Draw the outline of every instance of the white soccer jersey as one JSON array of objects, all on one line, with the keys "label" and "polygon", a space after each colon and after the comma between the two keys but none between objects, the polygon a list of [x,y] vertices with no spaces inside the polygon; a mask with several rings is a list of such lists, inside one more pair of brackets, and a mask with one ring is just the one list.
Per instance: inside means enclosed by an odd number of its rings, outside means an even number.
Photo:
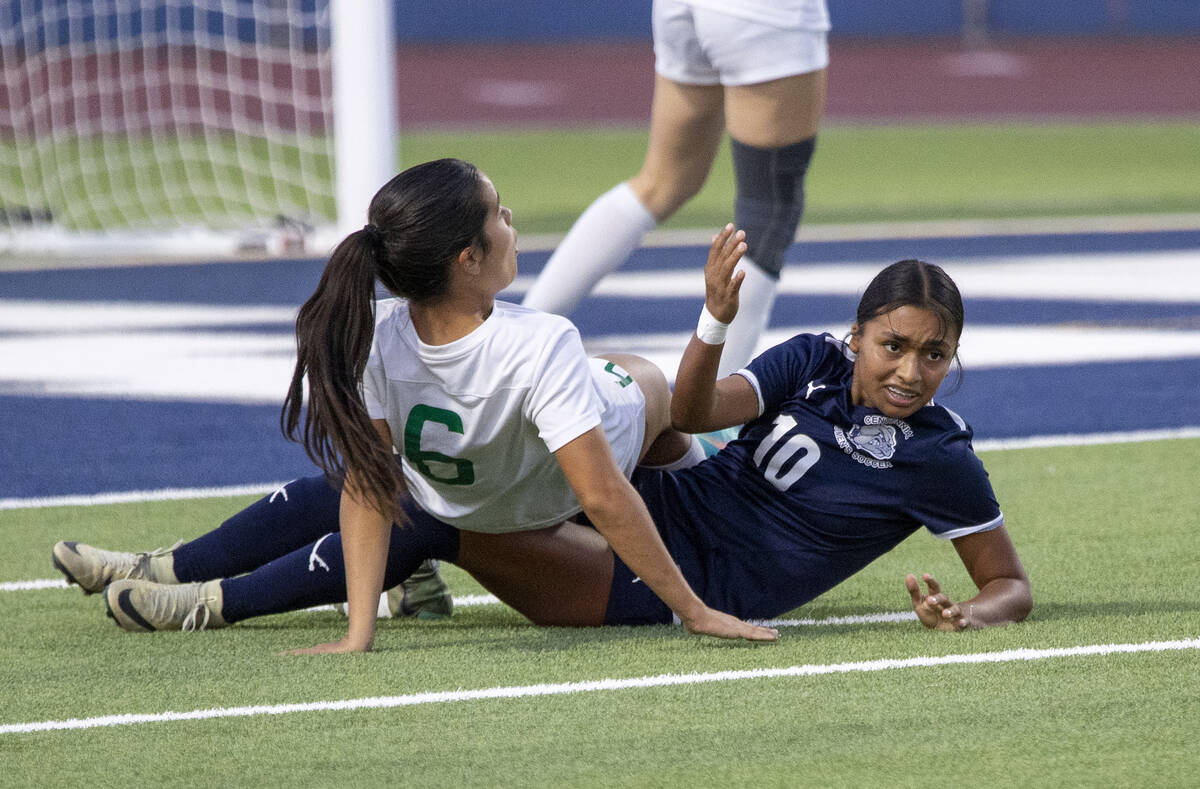
[{"label": "white soccer jersey", "polygon": [[766,24],[788,29],[798,29],[818,31],[827,31],[831,28],[825,0],[678,0],[689,5],[704,8]]},{"label": "white soccer jersey", "polygon": [[[525,530],[559,523],[582,509],[552,453],[605,420],[617,460],[631,473],[644,431],[640,407],[636,419],[614,427],[604,412],[613,411],[610,394],[597,388],[577,330],[567,319],[499,301],[482,325],[463,338],[442,346],[428,346],[417,337],[404,300],[379,301],[374,342],[364,378],[363,395],[370,417],[387,420],[409,490],[424,510],[449,524],[469,531],[502,532]],[[615,399],[642,404],[636,384],[614,371],[610,376],[619,390]]]}]

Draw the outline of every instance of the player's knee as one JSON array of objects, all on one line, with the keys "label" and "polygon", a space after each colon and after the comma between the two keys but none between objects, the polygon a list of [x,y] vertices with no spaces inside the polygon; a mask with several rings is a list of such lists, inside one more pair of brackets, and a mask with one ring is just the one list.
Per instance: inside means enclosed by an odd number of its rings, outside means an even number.
[{"label": "player's knee", "polygon": [[707,172],[698,177],[681,173],[671,174],[644,169],[628,181],[629,186],[645,209],[660,223],[667,220],[700,191],[703,186]]},{"label": "player's knee", "polygon": [[813,137],[793,144],[777,148],[762,148],[745,144],[735,139],[731,140],[737,195],[735,207],[735,223],[746,232],[747,257],[770,275],[777,277],[781,269],[784,253],[795,237],[804,210],[804,181],[817,139]]}]

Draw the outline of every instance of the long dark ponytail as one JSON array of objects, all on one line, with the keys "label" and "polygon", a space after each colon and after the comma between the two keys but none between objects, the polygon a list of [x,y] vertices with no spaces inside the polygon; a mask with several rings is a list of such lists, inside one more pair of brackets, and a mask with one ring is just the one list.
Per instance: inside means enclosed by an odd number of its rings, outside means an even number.
[{"label": "long dark ponytail", "polygon": [[[368,225],[345,238],[332,253],[316,289],[301,308],[296,321],[297,361],[281,414],[281,429],[289,439],[302,443],[311,459],[334,479],[343,480],[348,469],[353,471],[363,500],[385,515],[398,516],[397,500],[404,488],[389,447],[380,440],[362,400],[361,386],[374,335],[375,279],[394,295],[414,301],[434,301],[446,293],[450,265],[460,251],[478,242],[488,209],[480,195],[480,173],[472,164],[450,158],[410,167],[388,182],[371,200]],[[303,407],[305,378],[309,388],[307,411]]]}]

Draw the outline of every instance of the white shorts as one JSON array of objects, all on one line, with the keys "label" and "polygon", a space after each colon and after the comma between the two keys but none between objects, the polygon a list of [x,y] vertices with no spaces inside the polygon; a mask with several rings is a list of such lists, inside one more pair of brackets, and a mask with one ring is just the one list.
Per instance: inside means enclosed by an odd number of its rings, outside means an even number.
[{"label": "white shorts", "polygon": [[756,84],[827,68],[829,58],[826,30],[784,28],[673,0],[655,0],[653,17],[653,32],[656,74],[683,84],[736,86]]},{"label": "white shorts", "polygon": [[601,358],[591,357],[588,362],[596,390],[603,404],[601,423],[617,463],[627,478],[631,475],[638,461],[645,433],[645,397],[639,386],[620,366]]}]

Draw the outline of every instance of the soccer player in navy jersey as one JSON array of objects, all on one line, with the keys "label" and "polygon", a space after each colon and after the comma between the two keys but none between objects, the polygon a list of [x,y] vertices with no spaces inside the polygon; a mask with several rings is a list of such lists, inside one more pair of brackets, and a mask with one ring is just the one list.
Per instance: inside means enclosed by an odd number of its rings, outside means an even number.
[{"label": "soccer player in navy jersey", "polygon": [[[921,526],[952,542],[979,591],[968,600],[953,600],[931,575],[905,578],[915,612],[927,628],[956,631],[1021,621],[1032,608],[1031,588],[982,465],[971,448],[972,431],[958,415],[932,400],[951,368],[964,322],[958,289],[941,268],[914,259],[892,264],[875,277],[864,292],[846,342],[828,335],[799,335],[763,353],[744,368],[717,381],[725,329],[737,311],[742,274],[734,268],[746,249],[744,234],[727,225],[714,239],[706,269],[706,304],[678,372],[671,415],[677,428],[700,433],[744,424],[735,440],[698,466],[672,471],[638,468],[632,480],[687,581],[706,604],[739,617],[770,619],[808,602],[884,554]],[[345,600],[346,588],[337,517],[339,492],[320,476],[288,483],[288,495],[265,498],[191,545],[205,543],[210,576],[226,554],[262,556],[264,563],[232,584],[224,583],[223,609],[206,618],[224,625],[245,618]],[[672,611],[618,558],[593,528],[567,521],[524,541],[519,533],[496,542],[498,571],[477,564],[470,572],[499,597],[540,625],[538,600],[565,592],[554,585],[569,582],[571,594],[599,602],[600,615],[571,624],[651,624],[672,622]],[[448,526],[406,504],[410,522],[393,528],[387,567],[411,568],[414,558],[456,561],[451,552],[430,552],[429,544],[457,544],[442,537]],[[553,579],[539,571],[554,566]]]},{"label": "soccer player in navy jersey", "polygon": [[[952,365],[963,324],[963,307],[957,287],[941,268],[914,259],[895,263],[876,275],[862,296],[847,343],[827,335],[799,335],[763,353],[743,369],[718,381],[716,375],[725,328],[737,312],[741,274],[732,267],[744,235],[729,225],[716,237],[706,270],[706,307],[679,366],[672,406],[673,424],[683,430],[702,433],[744,423],[737,439],[703,464],[671,474],[637,471],[634,480],[672,554],[700,594],[709,604],[745,617],[774,617],[820,595],[899,543],[922,525],[953,544],[980,592],[963,603],[951,601],[933,577],[924,575],[930,593],[924,595],[915,576],[905,578],[915,611],[927,627],[955,630],[1021,621],[1033,606],[1029,581],[1006,530],[987,475],[971,447],[971,430],[957,414],[932,400]],[[612,594],[623,614],[613,620],[627,622],[640,614],[648,622],[670,618],[637,584],[620,585],[620,562]]]}]

